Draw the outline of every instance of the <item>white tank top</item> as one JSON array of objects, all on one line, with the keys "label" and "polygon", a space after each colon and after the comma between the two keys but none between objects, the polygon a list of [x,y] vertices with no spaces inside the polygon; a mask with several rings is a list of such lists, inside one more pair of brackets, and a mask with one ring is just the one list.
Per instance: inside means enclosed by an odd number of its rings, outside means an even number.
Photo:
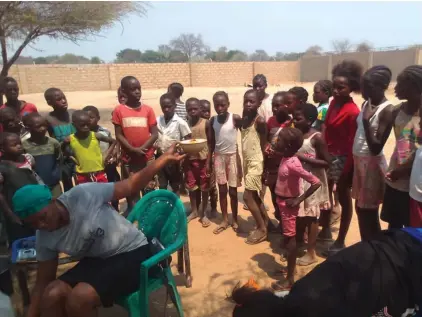
[{"label": "white tank top", "polygon": [[227,121],[223,124],[220,124],[215,116],[213,122],[213,127],[215,134],[215,153],[222,154],[232,154],[236,153],[237,139],[237,130],[233,123],[233,114],[229,113]]},{"label": "white tank top", "polygon": [[[353,155],[360,156],[369,156],[373,155],[368,147],[364,129],[362,117],[365,107],[369,106],[369,102],[366,102],[362,107],[361,111],[358,116],[356,120],[357,120],[357,129],[353,145]],[[379,115],[384,108],[391,104],[387,99],[386,101],[380,104],[377,109],[374,115],[370,119],[370,124],[375,136],[377,132],[379,125]],[[383,155],[383,150],[378,154],[379,155]]]}]

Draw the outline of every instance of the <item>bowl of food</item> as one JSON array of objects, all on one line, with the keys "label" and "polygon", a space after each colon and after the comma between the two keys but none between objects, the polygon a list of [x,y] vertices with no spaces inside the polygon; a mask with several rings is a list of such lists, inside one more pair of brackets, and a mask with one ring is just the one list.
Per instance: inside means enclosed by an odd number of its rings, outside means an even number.
[{"label": "bowl of food", "polygon": [[206,146],[207,142],[207,140],[205,139],[190,139],[188,140],[180,141],[178,144],[185,154],[196,154],[200,152]]}]

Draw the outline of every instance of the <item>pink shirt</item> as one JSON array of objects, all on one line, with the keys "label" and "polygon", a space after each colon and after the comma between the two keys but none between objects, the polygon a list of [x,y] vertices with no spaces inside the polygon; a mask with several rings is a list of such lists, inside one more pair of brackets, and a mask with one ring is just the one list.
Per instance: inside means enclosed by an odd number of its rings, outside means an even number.
[{"label": "pink shirt", "polygon": [[301,186],[300,180],[303,179],[312,185],[319,184],[320,180],[315,176],[311,173],[307,171],[303,168],[299,158],[292,156],[294,157],[282,158],[278,171],[278,176],[275,191],[276,195],[279,196],[289,198],[297,197],[301,195]]}]

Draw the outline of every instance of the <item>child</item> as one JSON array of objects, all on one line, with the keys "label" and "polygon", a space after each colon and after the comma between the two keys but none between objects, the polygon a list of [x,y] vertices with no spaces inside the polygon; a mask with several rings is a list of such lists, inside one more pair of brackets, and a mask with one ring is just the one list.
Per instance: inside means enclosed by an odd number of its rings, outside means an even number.
[{"label": "child", "polygon": [[[112,140],[112,135],[110,131],[106,128],[99,125],[100,115],[99,110],[94,106],[85,106],[82,110],[86,112],[90,118],[90,128],[92,132],[98,133]],[[116,182],[121,180],[120,175],[117,169],[117,164],[118,148],[117,143],[111,157],[108,161],[105,162],[105,171],[107,178],[109,182]],[[100,145],[102,156],[105,157],[107,156],[107,152],[111,145],[107,142],[100,141]],[[112,204],[117,211],[119,207],[119,201],[113,201]]]},{"label": "child", "polygon": [[232,225],[233,230],[237,233],[238,227],[238,206],[237,189],[240,185],[238,174],[240,174],[240,167],[237,158],[237,129],[242,126],[242,120],[240,116],[227,112],[230,105],[228,94],[222,91],[218,91],[213,95],[214,108],[217,114],[210,119],[211,131],[212,131],[210,148],[211,154],[215,153],[214,162],[214,166],[216,177],[216,181],[219,188],[220,206],[223,218],[223,222],[214,230],[214,234],[218,234],[226,230],[229,226],[227,206],[227,192],[229,193],[232,213],[233,214]]},{"label": "child", "polygon": [[[169,85],[168,89],[168,93],[172,93],[176,100],[176,106],[175,113],[182,119],[187,122],[188,118],[185,103],[181,100],[182,94],[183,96],[184,89],[183,85],[179,83],[173,83]],[[182,178],[182,179],[179,190],[180,194],[184,196],[188,195],[187,189],[185,187],[185,181],[186,181],[184,173],[182,166],[181,167],[181,171],[180,171]]]},{"label": "child", "polygon": [[[74,110],[68,110],[68,105],[66,97],[60,89],[56,88],[50,88],[45,91],[44,95],[46,102],[54,109],[46,117],[48,124],[49,124],[48,129],[49,135],[61,143],[69,136],[76,131],[71,121],[71,115]],[[73,178],[75,171],[75,164],[71,158],[71,154],[64,151],[63,154],[63,162],[61,168],[61,177],[63,188],[65,192],[73,187]]]},{"label": "child", "polygon": [[24,150],[19,136],[13,133],[3,132],[1,136],[0,148],[2,156],[0,163],[0,207],[3,212],[4,216],[9,245],[18,239],[35,235],[35,230],[24,224],[15,215],[11,209],[12,203],[12,198],[15,192],[20,188],[29,184],[37,184],[42,182],[33,171],[35,161],[31,154],[24,154]]},{"label": "child", "polygon": [[13,108],[7,107],[4,108],[0,109],[0,125],[1,125],[4,132],[14,133],[15,134],[19,135],[22,141],[27,139],[31,136],[29,132],[25,127],[21,120]]},{"label": "child", "polygon": [[295,86],[289,90],[289,92],[296,96],[297,100],[299,104],[303,104],[307,102],[309,94],[305,88],[297,86]]},{"label": "child", "polygon": [[[210,187],[209,191],[210,201],[211,208],[210,217],[215,217],[217,213],[217,207],[218,195],[216,183],[215,179],[214,164],[214,156],[212,156],[212,160],[211,164],[212,167],[210,173]],[[211,105],[209,101],[204,99],[200,100],[201,110],[201,117],[207,120],[210,120],[211,116]]]},{"label": "child", "polygon": [[267,227],[269,223],[269,218],[259,194],[262,188],[263,160],[263,153],[265,149],[267,132],[265,119],[258,115],[258,110],[261,105],[261,101],[257,90],[249,90],[244,94],[243,111],[243,121],[241,131],[244,178],[245,178],[245,185],[244,200],[256,222],[257,228],[249,234],[246,240],[247,244],[257,244],[267,239]]},{"label": "child", "polygon": [[[64,141],[69,143],[70,149],[74,154],[77,162],[76,169],[76,174],[77,184],[92,182],[97,182],[104,183],[108,182],[107,176],[104,170],[105,164],[110,158],[117,141],[102,134],[93,132],[90,128],[90,118],[87,112],[81,110],[73,111],[72,118],[73,125],[75,126],[76,132]],[[100,142],[106,142],[111,145],[103,156],[101,152]]]},{"label": "child", "polygon": [[266,123],[272,115],[272,100],[273,96],[267,93],[266,94],[267,82],[267,78],[262,74],[257,74],[253,79],[253,83],[252,85],[253,89],[257,91],[259,94],[259,98],[261,102],[261,105],[258,111],[258,114],[265,119]]},{"label": "child", "polygon": [[[351,189],[353,173],[353,158],[352,151],[354,139],[357,127],[356,119],[359,114],[359,109],[350,95],[353,92],[359,92],[362,73],[362,67],[358,62],[345,60],[334,67],[332,71],[333,81],[333,93],[334,97],[327,112],[326,118],[322,129],[328,148],[329,153],[332,157],[332,161],[327,173],[331,197],[335,184],[341,207],[341,216],[339,232],[337,239],[328,250],[326,254],[331,255],[339,251],[345,247],[345,240],[350,224],[352,216],[352,208]],[[322,230],[319,235],[323,239],[331,239],[329,217],[328,213],[325,221],[322,225]]]},{"label": "child", "polygon": [[[311,173],[320,180],[321,187],[310,196],[304,200],[304,204],[300,206],[297,222],[298,232],[296,242],[302,241],[305,228],[308,228],[308,238],[307,253],[296,261],[299,266],[307,266],[317,262],[316,251],[316,245],[318,230],[318,219],[320,214],[320,210],[329,210],[330,206],[329,198],[328,183],[326,174],[326,170],[329,166],[331,159],[328,153],[327,146],[322,136],[322,134],[312,127],[313,124],[317,118],[318,114],[317,108],[313,104],[306,103],[298,106],[294,114],[294,126],[300,130],[303,134],[304,138],[303,144],[296,155],[300,160],[305,170]],[[309,188],[309,183],[304,184],[304,192]]]},{"label": "child", "polygon": [[183,85],[179,83],[173,83],[168,86],[168,93],[172,93],[176,100],[176,106],[175,113],[182,119],[187,122],[187,113],[185,103],[181,100],[182,94],[183,96],[184,89]]},{"label": "child", "polygon": [[264,153],[264,162],[263,183],[270,188],[272,202],[275,210],[274,214],[277,220],[281,220],[276,199],[275,189],[277,178],[279,163],[280,165],[281,156],[275,151],[279,132],[284,128],[291,126],[292,122],[287,108],[284,103],[284,97],[287,92],[277,92],[272,99],[272,104],[273,116],[268,120],[267,125],[268,136],[267,139],[268,144]]},{"label": "child", "polygon": [[355,206],[362,240],[369,240],[375,237],[381,230],[379,219],[379,206],[383,201],[385,185],[385,176],[387,165],[385,157],[383,152],[383,148],[390,134],[392,127],[393,105],[385,98],[385,91],[388,87],[391,79],[391,70],[385,66],[375,66],[365,72],[362,78],[362,96],[366,100],[362,106],[361,111],[357,119],[357,130],[354,141],[353,148],[354,168],[353,175],[352,198],[356,199]]},{"label": "child", "polygon": [[[184,170],[186,178],[186,188],[188,189],[191,203],[191,213],[188,218],[188,222],[199,216],[202,227],[209,227],[211,223],[210,222],[206,215],[206,211],[208,202],[209,180],[209,176],[211,168],[211,159],[207,144],[202,151],[195,155],[188,155],[184,165]],[[192,139],[206,139],[209,144],[210,142],[210,128],[209,121],[201,117],[200,101],[196,98],[189,98],[186,102],[186,109],[189,116],[188,123],[191,133]],[[202,205],[197,201],[198,193],[201,195]]]},{"label": "child", "polygon": [[294,112],[298,104],[302,103],[301,102],[298,97],[294,92],[292,92],[289,90],[283,97],[283,99],[285,107],[287,107],[289,113],[291,116]]},{"label": "child", "polygon": [[[287,253],[287,273],[286,280],[273,283],[272,288],[278,291],[289,290],[294,282],[294,275],[296,264],[297,249],[296,244],[296,219],[298,215],[300,204],[317,190],[321,185],[319,179],[303,168],[299,158],[295,155],[301,147],[303,143],[303,135],[301,131],[295,128],[283,128],[279,134],[277,144],[277,149],[283,156],[280,164],[275,191],[277,196],[277,202],[281,215],[283,229],[284,243]],[[301,195],[300,185],[302,179],[308,182],[311,186]]]},{"label": "child", "polygon": [[31,135],[29,139],[23,141],[23,146],[26,152],[32,155],[35,160],[35,171],[49,188],[52,193],[53,198],[56,198],[62,194],[62,189],[60,183],[60,178],[61,174],[60,167],[62,159],[61,145],[56,139],[46,136],[48,125],[47,120],[37,113],[30,113],[25,118],[25,124],[28,128]]},{"label": "child", "polygon": [[[154,158],[154,150],[153,145],[158,137],[157,123],[155,114],[152,108],[142,102],[141,99],[142,94],[140,82],[134,76],[126,76],[121,81],[121,101],[124,101],[123,97],[126,96],[126,104],[121,104],[114,109],[112,117],[112,122],[115,127],[115,132],[116,138],[121,147],[122,177],[126,178],[130,175],[146,167]],[[127,202],[128,208],[125,214],[126,216],[140,198],[139,192],[131,197],[128,197]]]},{"label": "child", "polygon": [[[157,118],[157,123],[159,134],[159,138],[157,142],[157,157],[159,157],[169,149],[172,144],[179,141],[190,138],[192,133],[187,123],[175,113],[176,103],[175,97],[171,93],[166,93],[160,97],[160,103],[163,114]],[[167,165],[160,171],[158,176],[160,189],[167,189],[169,184],[171,187],[173,192],[179,195],[180,185],[182,181],[181,172],[179,164],[175,163]]]},{"label": "child", "polygon": [[19,94],[19,87],[17,82],[14,78],[10,77],[3,78],[4,90],[4,94],[6,97],[7,102],[0,106],[0,109],[9,108],[13,109],[19,116],[20,120],[26,115],[30,113],[38,113],[37,109],[35,105],[22,100],[18,100]]},{"label": "child", "polygon": [[[420,115],[419,111],[421,103],[422,83],[422,66],[414,65],[405,68],[397,77],[397,83],[395,87],[395,92],[398,99],[407,101],[401,103],[395,108],[393,118],[394,133],[396,138],[396,144],[387,169],[385,191],[381,215],[381,219],[389,223],[389,228],[401,228],[409,225],[409,214],[408,210],[413,210],[410,206],[410,197],[417,197],[414,192],[409,198],[409,188],[411,170],[415,153],[421,143]],[[415,188],[410,188],[413,192]],[[417,169],[416,171],[411,173],[417,173]]]},{"label": "child", "polygon": [[[262,74],[257,74],[253,79],[253,83],[252,85],[253,89],[259,93],[259,97],[261,104],[260,108],[258,110],[258,114],[265,119],[266,123],[272,115],[272,100],[273,96],[267,93],[266,94],[267,82],[267,78]],[[264,201],[266,190],[265,184],[263,184],[260,193],[260,197],[262,201]],[[247,206],[244,205],[244,209],[248,210]],[[268,207],[264,205],[268,212]]]},{"label": "child", "polygon": [[329,100],[332,95],[332,82],[329,80],[319,80],[314,86],[313,101],[318,104],[317,108],[318,112],[318,117],[313,126],[313,128],[321,132],[322,130],[322,124],[324,123],[326,115],[329,105]]}]

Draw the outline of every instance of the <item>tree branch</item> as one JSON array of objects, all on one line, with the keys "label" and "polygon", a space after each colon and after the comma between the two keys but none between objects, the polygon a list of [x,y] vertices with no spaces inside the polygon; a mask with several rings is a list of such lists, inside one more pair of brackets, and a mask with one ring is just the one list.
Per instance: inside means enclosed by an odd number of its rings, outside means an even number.
[{"label": "tree branch", "polygon": [[[0,76],[6,76],[8,72],[8,71],[13,64],[19,57],[24,48],[33,40],[37,37],[39,36],[39,30],[36,28],[29,33],[10,59],[6,62],[3,62],[3,67]],[[3,52],[3,43],[2,45],[2,54]]]}]

